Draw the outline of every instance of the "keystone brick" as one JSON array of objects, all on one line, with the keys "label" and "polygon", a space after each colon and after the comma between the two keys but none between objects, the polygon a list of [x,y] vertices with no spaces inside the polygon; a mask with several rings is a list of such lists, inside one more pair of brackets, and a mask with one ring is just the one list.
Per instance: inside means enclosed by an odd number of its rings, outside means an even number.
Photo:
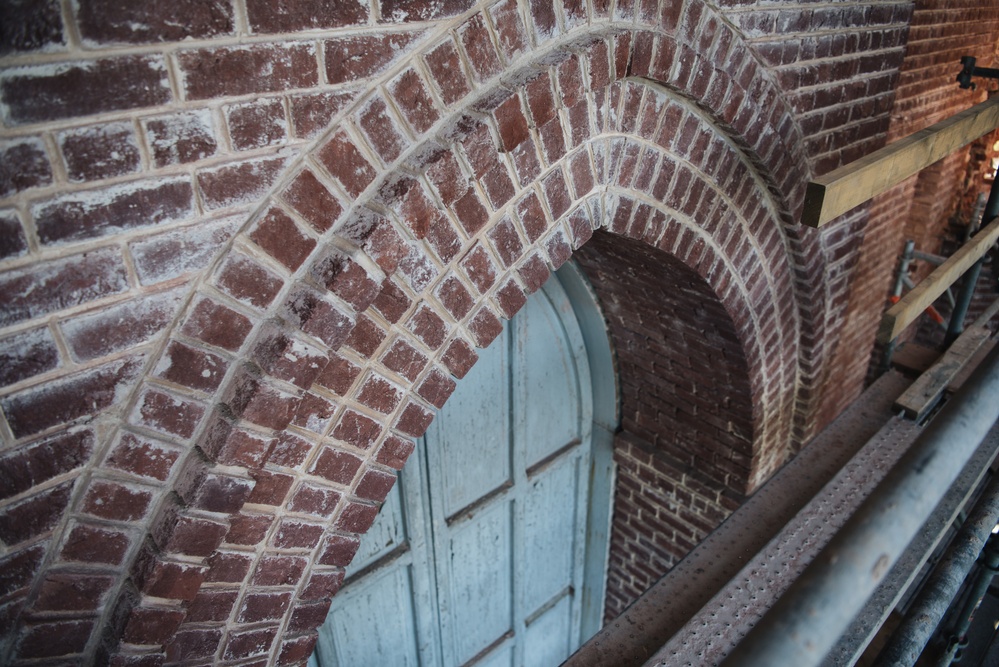
[{"label": "keystone brick", "polygon": [[58,140],[67,168],[69,180],[77,182],[96,180],[137,172],[140,167],[140,153],[132,124],[127,122],[117,122],[59,133]]},{"label": "keystone brick", "polygon": [[147,119],[142,121],[148,140],[151,154],[156,167],[165,167],[173,164],[193,162],[214,155],[217,150],[217,146],[211,113],[206,109]]},{"label": "keystone brick", "polygon": [[333,28],[367,23],[370,9],[367,3],[356,0],[295,0],[278,4],[265,0],[247,0],[247,14],[251,28],[254,33],[280,33]]},{"label": "keystone brick", "polygon": [[160,332],[172,319],[183,295],[179,290],[140,297],[86,316],[76,317],[63,323],[61,328],[74,359],[81,361],[92,360],[145,343]]},{"label": "keystone brick", "polygon": [[62,243],[104,236],[185,219],[194,215],[193,189],[188,178],[182,177],[149,182],[144,181],[113,186],[108,188],[64,195],[35,205],[32,209],[40,241],[44,244]]},{"label": "keystone brick", "polygon": [[9,450],[0,457],[0,498],[8,498],[24,492],[41,483],[77,468],[88,461],[94,445],[94,434],[88,430],[60,434],[57,436]]},{"label": "keystone brick", "polygon": [[181,70],[186,99],[191,100],[260,93],[281,92],[290,88],[309,88],[317,85],[319,80],[314,47],[309,43],[290,42],[283,44],[257,44],[246,46],[207,48],[180,52],[177,56]]},{"label": "keystone brick", "polygon": [[65,44],[60,6],[57,0],[40,0],[36,2],[10,3],[4,8],[5,20],[0,29],[0,57],[14,53],[57,49]]},{"label": "keystone brick", "polygon": [[14,437],[21,437],[42,431],[53,426],[96,415],[110,407],[121,393],[134,382],[141,369],[141,357],[132,357],[122,359],[27,390],[6,397],[0,403]]},{"label": "keystone brick", "polygon": [[53,369],[59,365],[59,354],[50,330],[46,326],[21,332],[0,339],[0,385],[7,386]]},{"label": "keystone brick", "polygon": [[52,171],[44,144],[39,138],[30,138],[13,140],[0,143],[0,197],[6,197],[27,189],[48,185],[52,183]]},{"label": "keystone brick", "polygon": [[111,0],[80,0],[76,5],[76,15],[81,36],[88,47],[109,44],[136,44],[160,42],[179,42],[186,39],[210,38],[233,33],[233,9],[231,4],[222,0],[182,0],[167,6],[157,4],[135,3],[118,3]]},{"label": "keystone brick", "polygon": [[310,254],[315,247],[316,241],[304,234],[292,219],[277,207],[271,207],[257,225],[256,229],[250,234],[250,238],[259,246],[279,262],[291,270],[296,270]]},{"label": "keystone brick", "polygon": [[69,503],[74,482],[66,482],[13,504],[7,505],[0,513],[0,540],[10,547],[43,534],[55,527]]},{"label": "keystone brick", "polygon": [[162,55],[143,56],[132,55],[71,63],[50,64],[8,69],[0,78],[0,92],[2,96],[4,115],[14,124],[48,121],[80,117],[99,113],[162,105],[172,100],[165,64]]}]

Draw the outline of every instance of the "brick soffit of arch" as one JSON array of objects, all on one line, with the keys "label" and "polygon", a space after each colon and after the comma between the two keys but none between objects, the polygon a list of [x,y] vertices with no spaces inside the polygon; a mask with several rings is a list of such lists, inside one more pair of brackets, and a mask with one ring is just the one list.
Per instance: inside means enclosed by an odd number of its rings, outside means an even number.
[{"label": "brick soffit of arch", "polygon": [[[816,241],[790,224],[801,203],[806,167],[799,133],[786,103],[737,33],[698,2],[687,2],[682,15],[662,17],[660,25],[598,23],[555,37],[536,32],[530,62],[502,73],[496,86],[455,101],[445,113],[433,108],[418,70],[399,65],[418,80],[410,108],[396,108],[382,91],[360,101],[298,162],[203,276],[140,383],[116,416],[106,414],[97,459],[123,437],[185,445],[186,461],[159,491],[160,509],[141,548],[130,556],[103,619],[90,630],[90,648],[128,658],[168,651],[177,637],[195,636],[221,661],[243,659],[252,646],[267,645],[273,660],[295,662],[308,655],[331,596],[412,445],[476,359],[474,348],[486,346],[535,289],[601,225],[675,254],[708,282],[733,317],[747,353],[754,396],[755,444],[746,486],[754,487],[783,461],[794,424],[796,390],[810,382],[799,374],[799,329],[821,330],[824,295],[797,274],[822,256]],[[260,572],[269,559],[306,559],[292,586],[276,591],[278,612],[257,616],[244,590],[229,627],[185,622],[187,605],[200,590],[210,564],[228,556],[223,543],[241,545],[250,572]],[[230,369],[217,386],[176,371],[178,354],[192,367],[215,362]],[[630,158],[653,161],[658,180],[646,182],[628,165]],[[537,96],[547,87],[557,107],[552,114]],[[353,352],[338,351],[350,337]],[[93,484],[103,472],[88,471]]]}]

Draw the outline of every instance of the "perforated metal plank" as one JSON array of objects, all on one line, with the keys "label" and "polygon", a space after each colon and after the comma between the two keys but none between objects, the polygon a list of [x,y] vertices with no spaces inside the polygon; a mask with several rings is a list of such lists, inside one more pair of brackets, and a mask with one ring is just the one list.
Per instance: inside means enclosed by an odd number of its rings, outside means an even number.
[{"label": "perforated metal plank", "polygon": [[912,381],[893,371],[884,375],[712,533],[620,616],[607,624],[565,663],[566,667],[626,667],[643,664],[704,605],[809,501],[892,416],[891,405]]},{"label": "perforated metal plank", "polygon": [[824,661],[823,667],[840,667],[855,664],[888,616],[902,598],[967,502],[971,495],[979,485],[999,449],[999,425],[996,425],[965,467],[948,494],[931,516],[924,529],[910,545],[880,585],[871,599]]},{"label": "perforated metal plank", "polygon": [[913,423],[892,417],[888,422],[778,534],[742,568],[738,574],[645,664],[651,666],[694,666],[717,665],[729,654],[803,571],[878,484],[911,444],[921,429]]}]

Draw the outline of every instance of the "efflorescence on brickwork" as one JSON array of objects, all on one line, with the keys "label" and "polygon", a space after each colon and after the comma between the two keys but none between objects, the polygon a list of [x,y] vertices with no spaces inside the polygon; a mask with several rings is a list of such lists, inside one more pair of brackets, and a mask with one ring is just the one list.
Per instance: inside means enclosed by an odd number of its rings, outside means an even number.
[{"label": "efflorescence on brickwork", "polygon": [[[626,431],[615,446],[618,461],[630,503],[650,503],[666,545],[622,536],[615,558],[656,553],[663,568],[712,528],[822,424],[822,384],[837,376],[829,356],[857,256],[842,232],[812,233],[794,225],[807,177],[881,144],[911,6],[903,2],[856,2],[833,8],[711,7],[696,0],[523,2],[302,0],[281,4],[250,0],[149,4],[48,1],[17,4],[18,27],[2,34],[0,84],[0,262],[3,447],[0,480],[2,661],[93,661],[115,664],[301,664],[359,543],[418,438],[501,326],[555,270],[584,246],[584,261],[603,299],[622,365]],[[687,344],[688,364],[702,369],[700,389],[666,381],[654,415],[632,401],[645,377],[623,350],[627,337],[642,334],[666,350]],[[661,320],[641,331],[661,284],[649,284],[645,299],[609,312],[632,264],[686,289],[669,308],[682,325],[666,337]],[[610,608],[618,608],[656,576],[631,572],[621,559]],[[724,351],[725,363],[707,370],[700,332]],[[638,510],[614,519],[621,536],[643,517]],[[721,401],[725,414],[693,402],[705,393]],[[863,111],[845,111],[849,94],[863,99]],[[684,437],[667,438],[665,425],[685,425]]]}]

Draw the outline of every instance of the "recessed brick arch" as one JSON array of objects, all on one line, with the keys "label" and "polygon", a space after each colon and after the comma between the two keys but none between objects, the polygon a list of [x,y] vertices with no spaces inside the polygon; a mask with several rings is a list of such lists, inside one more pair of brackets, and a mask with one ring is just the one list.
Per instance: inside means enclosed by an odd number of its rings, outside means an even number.
[{"label": "recessed brick arch", "polygon": [[[631,124],[661,100],[681,92],[693,136],[687,151],[698,151],[703,136],[711,146],[696,158],[735,155],[662,183],[669,193],[691,190],[672,210],[693,209],[670,249],[717,281],[717,291],[754,309],[769,301],[781,311],[742,320],[752,381],[762,389],[753,419],[762,432],[745,483],[752,488],[783,458],[789,439],[798,360],[795,268],[805,264],[809,239],[782,231],[800,204],[803,160],[793,119],[767,75],[729,27],[696,2],[654,26],[619,3],[618,13],[522,15],[501,3],[449,27],[340,116],[314,149],[297,161],[191,291],[177,298],[183,305],[150,358],[124,359],[102,372],[140,378],[131,396],[108,399],[115,407],[89,429],[48,436],[79,440],[80,457],[104,465],[81,474],[75,489],[54,487],[45,498],[68,508],[54,532],[52,550],[30,555],[44,571],[26,599],[21,650],[57,625],[33,621],[69,579],[111,601],[100,616],[60,622],[90,654],[114,655],[123,662],[149,659],[234,661],[265,654],[276,660],[300,661],[351,556],[417,436],[501,325],[594,228],[617,220],[626,208],[650,210],[646,236],[656,231],[654,186],[625,178],[629,155],[661,161],[681,148],[660,146],[651,129]],[[487,86],[463,90],[432,62],[445,62],[456,41],[487,48],[497,67],[475,73]],[[712,215],[725,220],[723,199],[702,193],[714,182],[740,203],[762,182],[768,193],[756,211],[732,211],[739,224],[711,229]],[[760,257],[769,271],[745,276],[738,288],[722,284]],[[100,562],[78,551],[94,540],[104,542]],[[779,339],[782,358],[773,361],[763,347]],[[480,42],[487,23],[501,36],[498,42]],[[659,80],[672,92],[656,89],[629,77]],[[715,244],[726,259],[707,260]],[[807,311],[820,324],[821,308]]]}]

